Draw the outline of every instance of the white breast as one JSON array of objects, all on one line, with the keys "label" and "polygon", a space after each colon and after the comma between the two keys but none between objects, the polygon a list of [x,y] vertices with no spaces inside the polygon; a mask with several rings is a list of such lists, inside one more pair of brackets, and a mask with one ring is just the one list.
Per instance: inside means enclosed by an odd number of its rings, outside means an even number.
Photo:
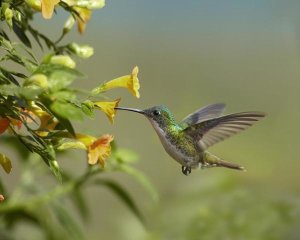
[{"label": "white breast", "polygon": [[186,162],[193,162],[193,159],[190,159],[180,151],[176,148],[176,146],[171,143],[170,142],[166,136],[166,134],[159,126],[156,122],[150,120],[151,123],[156,132],[159,137],[162,144],[167,153],[174,159],[179,163],[182,165],[186,165]]}]

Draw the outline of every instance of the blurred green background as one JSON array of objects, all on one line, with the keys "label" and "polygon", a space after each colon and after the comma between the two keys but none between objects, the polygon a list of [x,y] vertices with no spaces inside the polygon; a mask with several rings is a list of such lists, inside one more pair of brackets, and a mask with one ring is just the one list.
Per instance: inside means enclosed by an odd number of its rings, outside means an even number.
[{"label": "blurred green background", "polygon": [[[84,191],[92,209],[90,220],[81,224],[88,239],[122,239],[126,240],[159,239],[300,239],[300,215],[299,154],[298,149],[300,112],[299,108],[300,72],[300,1],[241,1],[235,0],[225,1],[203,0],[171,1],[122,0],[118,1],[107,1],[105,8],[94,13],[84,35],[79,37],[75,30],[68,38],[83,43],[88,43],[95,47],[95,55],[87,61],[80,61],[78,66],[89,77],[76,85],[92,88],[99,83],[130,72],[133,66],[138,65],[140,69],[141,97],[138,101],[124,90],[114,90],[113,95],[122,95],[121,106],[143,108],[161,104],[168,106],[178,121],[197,108],[211,103],[222,102],[227,104],[226,113],[253,110],[265,111],[269,116],[250,129],[211,148],[211,152],[225,159],[245,166],[248,172],[241,172],[219,168],[193,172],[188,178],[182,174],[180,166],[166,154],[150,124],[142,116],[127,112],[119,112],[114,125],[110,125],[101,112],[95,120],[77,124],[82,130],[96,134],[111,133],[115,136],[118,145],[135,150],[139,156],[138,168],[148,176],[158,190],[160,201],[154,202],[141,186],[128,177],[120,174],[110,174],[110,178],[119,179],[136,200],[147,221],[148,229],[144,228],[131,212],[107,190],[94,187]],[[53,37],[59,37],[59,30],[67,16],[58,11],[59,17],[49,21],[38,18],[37,25],[46,32],[54,30]],[[84,155],[73,151],[61,161],[62,166],[75,172],[85,167]],[[13,180],[19,176],[16,168],[9,178]]]}]

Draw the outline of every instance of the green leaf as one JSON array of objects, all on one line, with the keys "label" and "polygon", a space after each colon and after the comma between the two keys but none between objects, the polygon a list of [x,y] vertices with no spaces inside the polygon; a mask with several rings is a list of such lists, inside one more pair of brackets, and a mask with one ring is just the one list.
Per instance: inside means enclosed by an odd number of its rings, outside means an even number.
[{"label": "green leaf", "polygon": [[[88,178],[88,176],[84,176],[82,179],[77,182],[74,188],[70,193],[70,195],[72,202],[75,206],[81,217],[86,221],[89,216],[89,210],[85,195],[84,195],[82,190],[84,190],[83,186],[82,186]],[[73,176],[65,171],[61,174],[63,175],[63,179],[67,182],[74,180],[74,176]]]},{"label": "green leaf", "polygon": [[93,118],[94,116],[94,103],[88,100],[82,103],[81,104],[81,108],[82,110],[88,117]]},{"label": "green leaf", "polygon": [[145,224],[144,219],[142,215],[134,201],[126,190],[121,186],[115,182],[110,180],[96,179],[94,183],[99,184],[107,187],[119,197],[132,212],[134,214],[135,214],[138,219],[144,224]]},{"label": "green leaf", "polygon": [[65,129],[73,136],[75,136],[75,131],[71,123],[68,119],[63,118],[56,114],[54,114],[57,119],[59,120],[59,124],[56,127],[56,129],[60,130],[61,129]]},{"label": "green leaf", "polygon": [[74,101],[76,99],[76,95],[73,91],[67,90],[62,90],[55,92],[51,94],[51,98],[59,100]]},{"label": "green leaf", "polygon": [[7,174],[9,174],[11,172],[12,166],[10,159],[5,155],[1,153],[0,154],[0,164]]},{"label": "green leaf", "polygon": [[5,78],[6,78],[7,81],[13,83],[18,86],[19,86],[19,83],[18,82],[14,77],[9,71],[4,69],[5,68],[0,67],[0,74]]},{"label": "green leaf", "polygon": [[82,120],[83,118],[83,114],[82,110],[73,104],[71,103],[60,101],[56,101],[50,105],[50,109],[58,115],[66,119],[71,119]]},{"label": "green leaf", "polygon": [[30,85],[32,86],[25,86],[19,89],[19,94],[27,100],[33,100],[37,98],[43,91],[44,90],[40,87],[35,85]]},{"label": "green leaf", "polygon": [[53,146],[50,144],[46,144],[43,139],[36,136],[26,136],[16,135],[21,142],[27,147],[29,151],[34,152],[41,156],[43,160],[47,165],[55,176],[59,182],[62,182],[62,178],[59,166],[56,160],[55,152]]},{"label": "green leaf", "polygon": [[[28,223],[30,223],[39,227],[41,226],[38,213],[35,212],[31,210],[22,208],[16,208],[15,210],[8,213],[4,215],[4,219],[7,226],[12,226],[12,225],[22,221]],[[1,237],[0,239],[2,239]],[[4,239],[6,239],[5,237]]]},{"label": "green leaf", "polygon": [[2,47],[7,51],[12,51],[14,49],[10,41],[8,39],[7,41],[7,36],[3,31],[2,34],[3,36],[3,32],[5,35],[3,38],[1,35],[0,40],[0,46]]},{"label": "green leaf", "polygon": [[55,160],[51,160],[50,159],[49,164],[50,169],[55,176],[57,180],[61,183],[62,183],[62,177],[61,173],[60,168],[57,161]]},{"label": "green leaf", "polygon": [[88,206],[85,200],[86,199],[85,197],[80,190],[80,188],[76,188],[71,194],[71,200],[72,200],[74,205],[76,206],[78,211],[83,218],[86,219],[88,218],[89,214]]},{"label": "green leaf", "polygon": [[136,179],[148,192],[153,200],[157,202],[159,198],[156,190],[152,184],[147,178],[147,177],[136,169],[133,168],[128,165],[122,164],[118,166],[120,170],[121,171],[126,173],[130,175]]},{"label": "green leaf", "polygon": [[39,66],[39,68],[33,73],[41,73],[47,75],[49,79],[48,78],[49,84],[49,88],[54,92],[58,91],[61,89],[65,88],[73,82],[76,78],[84,76],[81,73],[74,69],[69,68],[65,66],[56,64],[43,64]]},{"label": "green leaf", "polygon": [[56,160],[55,151],[52,145],[47,145],[47,147],[40,153],[39,153],[40,155],[46,163],[48,163],[50,169],[55,176],[57,180],[61,183],[62,183],[62,177],[60,168],[57,161]]},{"label": "green leaf", "polygon": [[13,30],[18,37],[26,46],[30,48],[32,47],[30,41],[25,33],[23,28],[22,27],[21,25],[20,27],[20,23],[18,23],[14,18],[13,21]]},{"label": "green leaf", "polygon": [[19,87],[15,86],[17,85],[7,84],[3,85],[5,84],[1,85],[0,86],[0,94],[3,95],[17,95],[18,91],[19,91]]},{"label": "green leaf", "polygon": [[62,150],[60,151],[72,148],[75,149],[86,149],[86,147],[82,142],[78,141],[67,141],[69,142],[65,142],[61,144],[57,147],[57,150]]},{"label": "green leaf", "polygon": [[[26,26],[28,27],[28,30],[36,40],[38,38],[43,40],[48,48],[50,49],[51,47],[54,48],[56,47],[54,43],[47,37],[38,31],[32,28],[31,25]],[[38,44],[40,44],[39,41],[38,42],[37,40]]]},{"label": "green leaf", "polygon": [[67,71],[54,71],[49,77],[49,88],[54,92],[67,87],[68,86],[75,80],[76,76],[71,73]]},{"label": "green leaf", "polygon": [[10,69],[10,73],[15,76],[22,78],[26,78],[28,77],[24,74],[18,72],[12,71]]},{"label": "green leaf", "polygon": [[70,236],[70,239],[79,240],[83,240],[85,239],[82,232],[80,228],[80,225],[74,221],[74,217],[70,215],[69,211],[68,211],[63,207],[59,204],[55,204],[54,208],[55,212],[56,215],[61,227],[62,227],[64,231],[68,233],[68,236]]}]

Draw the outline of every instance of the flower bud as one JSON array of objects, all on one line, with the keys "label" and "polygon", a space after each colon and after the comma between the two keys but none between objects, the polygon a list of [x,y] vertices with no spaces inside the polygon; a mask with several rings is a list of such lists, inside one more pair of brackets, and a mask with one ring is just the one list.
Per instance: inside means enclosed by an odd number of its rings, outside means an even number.
[{"label": "flower bud", "polygon": [[23,85],[25,86],[34,85],[35,85],[43,89],[47,89],[48,87],[48,82],[47,77],[43,74],[35,74],[33,75],[29,78],[25,80]]},{"label": "flower bud", "polygon": [[96,9],[103,8],[105,5],[105,0],[79,0],[76,2],[76,6],[85,8],[90,9]]},{"label": "flower bud", "polygon": [[75,20],[73,17],[74,16],[70,16],[65,23],[64,26],[63,30],[63,34],[65,34],[69,32],[72,28],[74,26]]},{"label": "flower bud", "polygon": [[70,45],[69,43],[69,49],[75,54],[79,57],[83,58],[87,58],[91,57],[94,53],[94,49],[91,47],[87,45],[79,45],[75,43],[71,43]]},{"label": "flower bud", "polygon": [[6,8],[5,11],[4,16],[5,14],[5,19],[10,28],[12,28],[12,24],[13,12],[10,8]]},{"label": "flower bud", "polygon": [[38,11],[41,11],[41,1],[39,0],[25,0],[26,3],[32,8]]},{"label": "flower bud", "polygon": [[75,68],[76,64],[72,58],[71,58],[67,55],[54,55],[56,56],[52,56],[50,60],[50,63],[55,64],[61,65],[71,68]]}]

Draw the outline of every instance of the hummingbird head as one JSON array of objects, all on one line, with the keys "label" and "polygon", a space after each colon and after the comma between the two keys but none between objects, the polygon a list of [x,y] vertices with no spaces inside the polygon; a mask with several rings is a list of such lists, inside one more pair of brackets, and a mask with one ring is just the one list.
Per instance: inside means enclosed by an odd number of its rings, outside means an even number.
[{"label": "hummingbird head", "polygon": [[151,123],[154,127],[158,127],[162,129],[163,129],[171,124],[176,123],[173,115],[166,106],[162,105],[158,106],[156,106],[142,110],[137,109],[129,108],[116,107],[116,109],[123,110],[125,110],[139,113],[144,115]]}]

